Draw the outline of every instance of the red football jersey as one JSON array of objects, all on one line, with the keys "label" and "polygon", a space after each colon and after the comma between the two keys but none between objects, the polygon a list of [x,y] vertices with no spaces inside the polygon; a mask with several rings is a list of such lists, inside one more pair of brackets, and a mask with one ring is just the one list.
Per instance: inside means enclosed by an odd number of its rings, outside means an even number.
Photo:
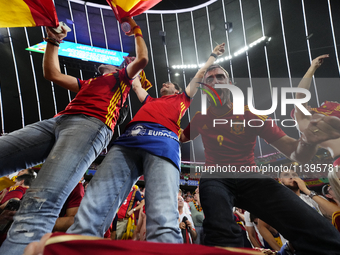
[{"label": "red football jersey", "polygon": [[2,204],[13,198],[16,198],[21,199],[25,193],[27,189],[27,188],[20,186],[12,186],[4,197],[0,203],[1,204]]},{"label": "red football jersey", "polygon": [[64,217],[66,214],[67,209],[77,207],[79,207],[83,197],[84,197],[84,188],[82,183],[78,183],[77,185],[70,194],[63,206],[59,215],[59,217]]},{"label": "red football jersey", "polygon": [[[87,80],[79,80],[81,87],[75,98],[69,103],[65,110],[59,112],[56,116],[64,114],[84,114],[95,117],[103,122],[113,130],[119,115],[119,111],[121,107],[121,92],[118,83],[116,87],[116,79],[113,72],[98,77]],[[123,102],[124,103],[131,88],[132,82],[127,75],[125,68],[118,72],[119,81],[122,88]]]},{"label": "red football jersey", "polygon": [[313,112],[322,114],[328,116],[332,116],[339,117],[340,119],[340,104],[336,102],[325,101],[320,107],[316,108],[311,108],[311,109]]},{"label": "red football jersey", "polygon": [[340,211],[336,211],[338,212],[334,212],[332,216],[332,223],[339,232],[340,232]]},{"label": "red football jersey", "polygon": [[[130,217],[126,214],[134,207],[136,201],[141,201],[144,199],[140,192],[137,190],[136,192],[132,191],[130,192],[128,196],[123,203],[119,209],[117,213],[119,219],[127,218]],[[134,194],[134,198],[133,196]]]},{"label": "red football jersey", "polygon": [[[215,116],[208,108],[207,115],[202,115],[198,111],[188,126],[184,131],[184,135],[188,138],[193,139],[201,134],[205,150],[206,164],[211,165],[217,164],[230,165],[238,167],[243,166],[251,166],[255,165],[254,158],[254,150],[257,136],[263,138],[269,143],[271,143],[286,135],[277,125],[266,116],[259,116],[250,112],[247,106],[245,106],[245,115],[233,115],[232,109],[227,113],[221,116]],[[213,127],[214,119],[220,119],[219,123],[228,122],[225,124],[218,124]],[[262,127],[252,127],[249,125],[255,126],[259,126],[264,123]],[[247,124],[250,120],[250,125]]]},{"label": "red football jersey", "polygon": [[179,135],[180,125],[181,118],[183,117],[191,102],[191,100],[185,92],[180,94],[176,95],[163,96],[159,98],[153,98],[148,95],[141,108],[134,117],[128,125],[128,126],[136,122],[150,122],[160,124]]}]

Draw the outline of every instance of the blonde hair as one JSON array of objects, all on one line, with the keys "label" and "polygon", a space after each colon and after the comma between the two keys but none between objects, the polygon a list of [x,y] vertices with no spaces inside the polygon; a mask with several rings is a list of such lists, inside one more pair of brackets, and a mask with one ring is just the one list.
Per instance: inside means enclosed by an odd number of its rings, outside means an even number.
[{"label": "blonde hair", "polygon": [[339,178],[340,172],[339,174],[338,166],[334,167],[333,166],[333,171],[330,171],[328,174],[328,178],[333,191],[334,191],[335,197],[339,202],[340,200],[340,182]]}]

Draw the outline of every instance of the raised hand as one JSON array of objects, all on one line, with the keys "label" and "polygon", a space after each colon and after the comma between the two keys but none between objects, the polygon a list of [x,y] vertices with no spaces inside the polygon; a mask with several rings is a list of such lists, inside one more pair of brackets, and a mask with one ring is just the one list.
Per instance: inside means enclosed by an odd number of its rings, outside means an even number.
[{"label": "raised hand", "polygon": [[315,68],[316,69],[321,66],[324,60],[324,59],[329,57],[329,54],[326,54],[322,55],[314,59],[313,60],[311,66]]},{"label": "raised hand", "polygon": [[134,29],[137,25],[135,21],[132,18],[128,17],[124,17],[122,20],[122,22],[128,22],[130,24],[131,28],[132,29],[128,32],[124,34],[128,35],[126,36],[130,36],[134,35]]},{"label": "raised hand", "polygon": [[221,44],[216,46],[213,51],[212,53],[213,53],[219,56],[223,54],[225,51],[225,43],[223,43]]},{"label": "raised hand", "polygon": [[67,36],[67,32],[64,27],[60,27],[62,28],[62,32],[61,33],[57,33],[49,27],[45,27],[48,37],[51,38],[58,40],[56,41],[60,41],[62,40]]},{"label": "raised hand", "polygon": [[309,144],[313,144],[313,145],[321,143],[328,140],[340,138],[340,119],[336,117],[332,116],[327,116],[319,114],[313,114],[309,124],[307,128],[302,134],[302,140],[307,143]]}]

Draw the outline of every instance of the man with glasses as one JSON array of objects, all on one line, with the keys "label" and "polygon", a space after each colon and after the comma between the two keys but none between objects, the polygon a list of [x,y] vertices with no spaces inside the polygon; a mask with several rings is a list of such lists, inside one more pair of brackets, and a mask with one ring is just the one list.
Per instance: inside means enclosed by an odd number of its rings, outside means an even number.
[{"label": "man with glasses", "polygon": [[[317,144],[326,140],[340,137],[338,130],[340,119],[322,116],[314,116],[310,124],[299,140],[294,139],[288,136],[272,121],[265,121],[269,117],[256,115],[250,112],[246,105],[244,115],[232,115],[233,106],[229,89],[216,89],[222,103],[214,104],[212,99],[208,96],[211,106],[207,111],[207,115],[196,114],[187,128],[182,133],[180,141],[184,142],[194,138],[201,134],[205,150],[206,168],[219,165],[225,169],[236,169],[232,171],[220,174],[203,173],[200,183],[200,197],[205,216],[203,227],[206,235],[205,240],[205,245],[242,247],[243,243],[241,230],[234,221],[232,209],[234,205],[253,213],[279,231],[283,236],[292,241],[294,247],[298,253],[305,254],[338,254],[340,247],[340,236],[330,223],[298,198],[295,194],[278,183],[273,179],[262,176],[258,173],[242,173],[240,169],[252,169],[256,166],[254,160],[254,152],[257,136],[261,137],[284,154],[296,161],[307,162],[311,159],[317,150]],[[211,65],[203,76],[203,83],[209,85],[229,83],[229,75],[220,65]],[[265,123],[259,127],[244,126],[244,123],[254,119]],[[215,119],[223,119],[235,125],[213,125]],[[318,129],[318,136],[312,131]],[[218,96],[213,95],[216,102]]]}]

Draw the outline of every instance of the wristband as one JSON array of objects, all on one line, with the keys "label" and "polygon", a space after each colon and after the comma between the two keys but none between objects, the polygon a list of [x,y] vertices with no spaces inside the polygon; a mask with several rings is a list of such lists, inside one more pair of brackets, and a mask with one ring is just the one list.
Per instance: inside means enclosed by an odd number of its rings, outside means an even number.
[{"label": "wristband", "polygon": [[218,57],[218,55],[214,53],[212,53],[209,55],[217,59]]},{"label": "wristband", "polygon": [[134,32],[135,37],[140,36],[143,38],[142,32],[139,26],[138,25],[136,26],[131,30]]}]

